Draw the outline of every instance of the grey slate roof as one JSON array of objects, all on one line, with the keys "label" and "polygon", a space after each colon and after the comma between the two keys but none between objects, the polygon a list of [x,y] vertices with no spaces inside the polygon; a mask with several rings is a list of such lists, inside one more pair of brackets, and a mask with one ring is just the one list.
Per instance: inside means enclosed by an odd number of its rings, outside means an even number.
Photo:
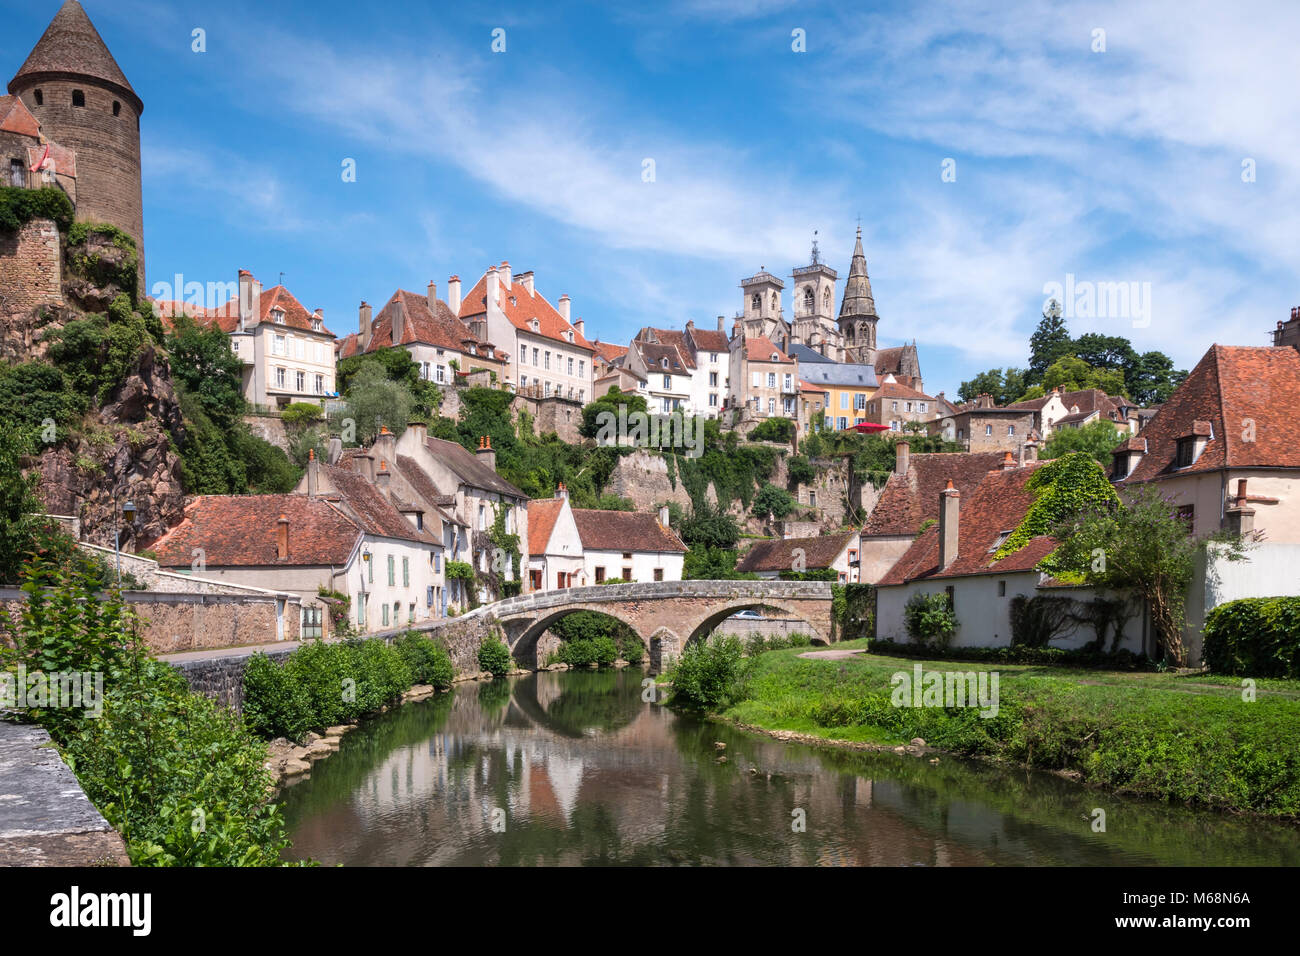
[{"label": "grey slate roof", "polygon": [[860,364],[820,363],[810,363],[806,365],[801,364],[799,370],[799,379],[813,385],[834,386],[849,388],[876,388],[879,384],[873,366]]}]

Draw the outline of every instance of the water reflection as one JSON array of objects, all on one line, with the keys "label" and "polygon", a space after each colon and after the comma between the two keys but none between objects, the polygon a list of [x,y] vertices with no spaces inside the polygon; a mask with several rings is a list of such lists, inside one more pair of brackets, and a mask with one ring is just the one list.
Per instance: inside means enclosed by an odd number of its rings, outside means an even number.
[{"label": "water reflection", "polygon": [[[352,865],[985,865],[1300,864],[1300,830],[1106,796],[1053,777],[944,759],[937,767],[917,758],[829,751],[787,744],[686,717],[641,701],[641,671],[623,671],[544,673],[502,682],[460,685],[450,694],[399,708],[345,737],[339,753],[316,766],[311,778],[290,788],[282,799],[295,844],[289,855]],[[1107,810],[1107,834],[1091,832],[1092,808]],[[803,833],[795,827],[799,810],[807,824]]]}]

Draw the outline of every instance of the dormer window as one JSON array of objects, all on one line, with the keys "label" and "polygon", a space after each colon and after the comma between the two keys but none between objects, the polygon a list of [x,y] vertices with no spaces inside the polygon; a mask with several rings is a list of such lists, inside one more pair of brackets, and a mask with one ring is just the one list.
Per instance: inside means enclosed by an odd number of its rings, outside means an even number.
[{"label": "dormer window", "polygon": [[774,352],[769,359],[774,362],[779,361],[779,355]]},{"label": "dormer window", "polygon": [[1175,467],[1180,469],[1192,466],[1200,457],[1209,441],[1213,439],[1213,431],[1209,421],[1193,421],[1191,430],[1177,439],[1177,446],[1175,462]]},{"label": "dormer window", "polygon": [[661,358],[661,367],[666,369],[668,366],[668,362],[667,358]]},{"label": "dormer window", "polygon": [[319,319],[312,319],[311,326],[313,331],[320,332],[323,328],[323,322]]},{"label": "dormer window", "polygon": [[273,309],[271,314],[274,324],[281,325],[285,324],[285,314],[283,310],[277,309]]},{"label": "dormer window", "polygon": [[537,318],[533,318],[531,321],[531,327],[534,332],[539,332],[539,322]]}]

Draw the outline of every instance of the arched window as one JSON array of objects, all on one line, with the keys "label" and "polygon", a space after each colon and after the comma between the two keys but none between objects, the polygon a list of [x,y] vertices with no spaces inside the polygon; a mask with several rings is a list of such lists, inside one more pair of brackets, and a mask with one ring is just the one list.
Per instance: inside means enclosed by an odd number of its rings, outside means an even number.
[{"label": "arched window", "polygon": [[811,286],[805,288],[804,303],[805,311],[811,312],[814,308],[815,298],[813,290]]},{"label": "arched window", "polygon": [[823,292],[823,306],[825,311],[829,313],[832,304],[831,299],[831,294],[829,289],[825,289]]},{"label": "arched window", "polygon": [[751,306],[753,310],[757,311],[761,309],[761,300],[759,294],[755,293],[751,299]]},{"label": "arched window", "polygon": [[771,295],[771,307],[775,312],[779,307],[779,296],[774,290]]},{"label": "arched window", "polygon": [[75,107],[85,107],[85,96],[83,90],[72,90],[72,105]]}]

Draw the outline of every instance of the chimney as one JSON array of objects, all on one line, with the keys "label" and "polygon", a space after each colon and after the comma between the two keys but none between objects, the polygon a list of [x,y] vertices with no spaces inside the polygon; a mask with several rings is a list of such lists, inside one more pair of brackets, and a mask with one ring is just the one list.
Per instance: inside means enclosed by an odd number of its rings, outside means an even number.
[{"label": "chimney", "polygon": [[558,302],[558,310],[561,316],[566,322],[570,322],[571,308],[571,302],[570,297],[566,294],[562,294]]},{"label": "chimney", "polygon": [[585,321],[580,317],[573,325],[578,335],[585,338]]},{"label": "chimney", "polygon": [[390,488],[391,474],[388,460],[381,458],[379,462],[379,467],[376,473],[375,479],[375,483],[379,490],[387,497],[390,495]]},{"label": "chimney", "polygon": [[695,324],[694,326],[693,318],[687,321],[685,328],[692,331],[695,329]]},{"label": "chimney", "polygon": [[396,346],[402,343],[405,330],[405,315],[404,302],[400,293],[394,299],[392,305],[392,344]]},{"label": "chimney", "polygon": [[361,349],[363,352],[367,349],[371,341],[372,321],[372,309],[370,305],[363,300],[360,305],[359,310],[359,333]]},{"label": "chimney", "polygon": [[662,505],[659,510],[659,524],[665,528],[670,527],[670,512],[667,505]]},{"label": "chimney", "polygon": [[1001,463],[1001,470],[1006,471],[1015,469],[1017,466],[1016,462],[1013,457],[1012,452],[1006,451],[1003,459]]},{"label": "chimney", "polygon": [[313,498],[317,496],[319,485],[319,467],[315,455],[314,449],[309,449],[309,461],[307,469],[307,492],[308,496]]},{"label": "chimney", "polygon": [[497,271],[500,277],[500,280],[505,290],[509,291],[512,287],[512,282],[509,261],[503,260]]},{"label": "chimney", "polygon": [[262,284],[246,270],[239,270],[239,325],[241,332],[257,324],[260,320],[260,298],[262,291]]},{"label": "chimney", "polygon": [[458,315],[461,307],[461,281],[457,275],[453,275],[449,278],[448,287],[448,305],[453,314]]},{"label": "chimney", "polygon": [[725,321],[724,316],[720,315],[717,318],[717,331],[721,332],[725,332]]},{"label": "chimney", "polygon": [[950,478],[940,496],[940,511],[938,527],[940,554],[940,570],[946,570],[957,557],[959,538],[958,534],[960,494],[954,487]]},{"label": "chimney", "polygon": [[477,459],[495,472],[496,455],[494,450],[492,449],[490,436],[481,436],[480,443],[477,453]]},{"label": "chimney", "polygon": [[567,489],[565,483],[562,481],[558,483],[556,497],[559,499],[567,499],[568,497]]},{"label": "chimney", "polygon": [[904,476],[908,473],[910,465],[910,444],[906,441],[899,441],[896,445],[896,459],[895,474]]},{"label": "chimney", "polygon": [[418,421],[407,422],[407,430],[411,435],[417,445],[421,446],[425,445],[427,438],[427,423]]},{"label": "chimney", "polygon": [[385,462],[393,460],[395,456],[395,447],[396,439],[392,432],[385,426],[383,426],[372,447],[371,451],[380,457]]},{"label": "chimney", "polygon": [[531,297],[534,293],[534,274],[531,270],[520,275],[520,279],[527,293]]},{"label": "chimney", "polygon": [[374,458],[368,453],[361,453],[353,456],[354,470],[369,482],[374,482]]},{"label": "chimney", "polygon": [[437,292],[437,287],[435,282],[431,280],[428,284],[427,289],[427,304],[430,312],[436,316]]},{"label": "chimney", "polygon": [[489,267],[486,273],[486,291],[487,309],[489,313],[496,307],[498,302],[500,277],[495,268]]},{"label": "chimney", "polygon": [[341,436],[331,434],[328,447],[328,463],[333,466],[340,460],[342,453],[342,447]]},{"label": "chimney", "polygon": [[277,521],[277,560],[287,560],[289,551],[289,521],[285,515],[281,514]]}]

